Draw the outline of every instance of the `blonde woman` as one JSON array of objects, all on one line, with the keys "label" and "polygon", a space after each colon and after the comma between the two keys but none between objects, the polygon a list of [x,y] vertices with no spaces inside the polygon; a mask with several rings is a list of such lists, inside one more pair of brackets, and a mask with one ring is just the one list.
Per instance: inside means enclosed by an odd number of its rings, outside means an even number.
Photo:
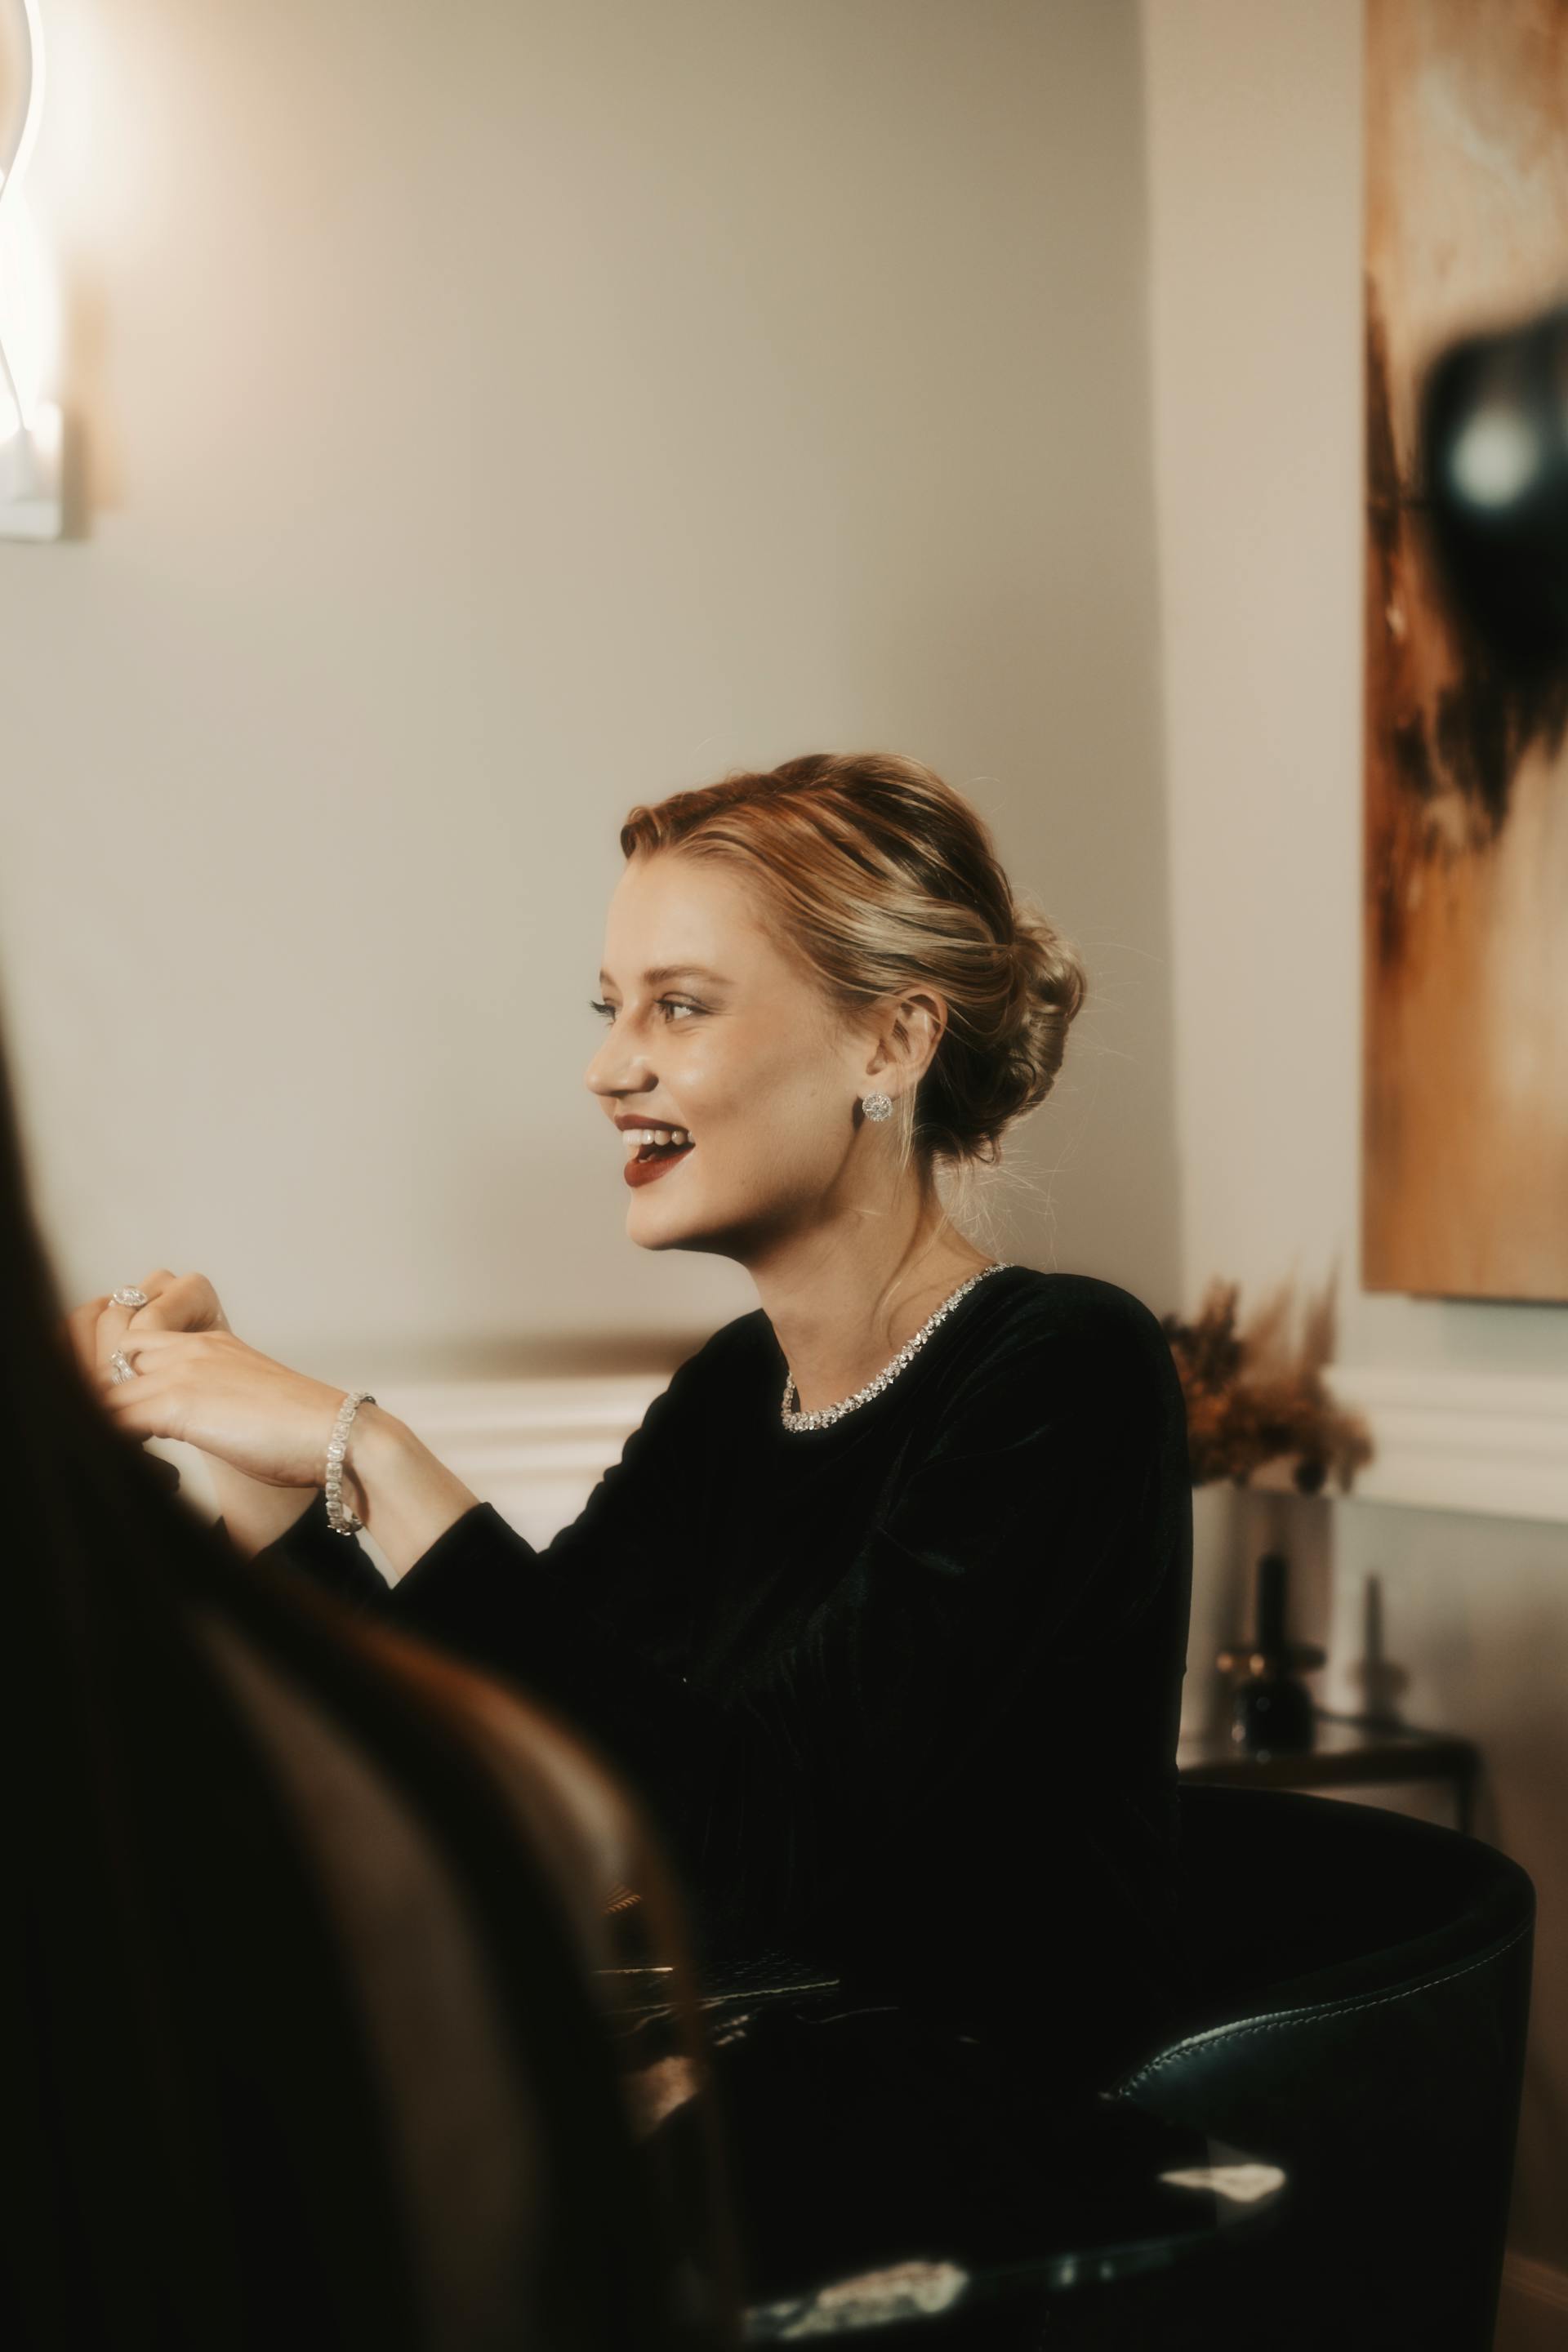
[{"label": "blonde woman", "polygon": [[[1087,981],[1074,950],[1012,888],[974,807],[926,767],[902,756],[815,754],[634,808],[620,834],[626,864],[610,902],[596,1013],[605,1031],[584,1072],[627,1185],[626,1237],[639,1248],[720,1253],[747,1267],[760,1300],[684,1361],[574,1522],[538,1550],[473,1495],[395,1415],[259,1354],[228,1329],[210,1282],[160,1270],[144,1278],[145,1307],[94,1300],[78,1313],[110,1412],[128,1432],[190,1441],[215,1459],[228,1537],[266,1566],[296,1570],[525,1685],[565,1710],[633,1778],[674,1851],[710,1968],[782,1947],[816,1956],[851,1988],[1006,2051],[1009,2063],[1065,2091],[1099,2084],[1152,2037],[1181,1998],[1174,1756],[1190,1593],[1191,1496],[1182,1393],[1156,1316],[1114,1282],[995,1260],[943,1203],[1051,1089]],[[352,1534],[366,1526],[398,1572],[390,1590]]]}]

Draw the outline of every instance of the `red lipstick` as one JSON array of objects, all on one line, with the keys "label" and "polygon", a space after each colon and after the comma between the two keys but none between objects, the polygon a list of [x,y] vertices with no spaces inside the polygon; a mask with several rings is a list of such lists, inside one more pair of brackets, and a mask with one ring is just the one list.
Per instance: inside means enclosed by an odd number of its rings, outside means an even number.
[{"label": "red lipstick", "polygon": [[689,1144],[679,1148],[647,1146],[639,1153],[627,1160],[624,1168],[624,1180],[628,1186],[637,1188],[654,1181],[674,1165],[688,1157],[694,1147]]}]

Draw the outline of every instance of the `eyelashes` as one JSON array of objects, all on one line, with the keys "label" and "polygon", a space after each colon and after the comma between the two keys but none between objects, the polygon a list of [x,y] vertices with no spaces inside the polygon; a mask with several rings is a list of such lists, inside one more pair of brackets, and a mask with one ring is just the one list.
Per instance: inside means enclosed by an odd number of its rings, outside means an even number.
[{"label": "eyelashes", "polygon": [[[680,1000],[662,999],[658,1002],[657,1009],[665,1015],[669,1026],[669,1016],[676,1012],[696,1014],[700,1013],[700,1008]],[[602,1017],[607,1016],[613,1023],[614,1007],[596,1000],[589,1000],[589,1009]]]}]

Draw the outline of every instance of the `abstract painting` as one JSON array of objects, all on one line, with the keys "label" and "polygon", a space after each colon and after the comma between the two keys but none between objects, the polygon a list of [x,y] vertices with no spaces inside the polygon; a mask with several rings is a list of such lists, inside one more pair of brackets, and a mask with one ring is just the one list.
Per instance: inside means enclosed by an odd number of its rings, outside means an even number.
[{"label": "abstract painting", "polygon": [[1461,337],[1509,329],[1568,299],[1568,0],[1367,0],[1365,253],[1366,430],[1363,1286],[1474,1299],[1568,1301],[1568,682],[1522,686],[1493,663],[1447,595],[1423,509],[1420,387],[1433,361]]}]

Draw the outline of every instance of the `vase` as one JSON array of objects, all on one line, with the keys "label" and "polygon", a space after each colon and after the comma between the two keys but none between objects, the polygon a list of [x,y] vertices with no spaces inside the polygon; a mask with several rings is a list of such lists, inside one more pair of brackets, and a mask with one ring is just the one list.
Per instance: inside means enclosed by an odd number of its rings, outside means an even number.
[{"label": "vase", "polygon": [[1268,1550],[1257,1562],[1255,1633],[1250,1643],[1234,1645],[1219,1652],[1220,1671],[1232,1676],[1230,1738],[1233,1745],[1258,1758],[1311,1749],[1315,1738],[1315,1710],[1310,1694],[1299,1674],[1325,1663],[1326,1653],[1315,1645],[1290,1642],[1288,1633],[1289,1559],[1281,1550]]}]

